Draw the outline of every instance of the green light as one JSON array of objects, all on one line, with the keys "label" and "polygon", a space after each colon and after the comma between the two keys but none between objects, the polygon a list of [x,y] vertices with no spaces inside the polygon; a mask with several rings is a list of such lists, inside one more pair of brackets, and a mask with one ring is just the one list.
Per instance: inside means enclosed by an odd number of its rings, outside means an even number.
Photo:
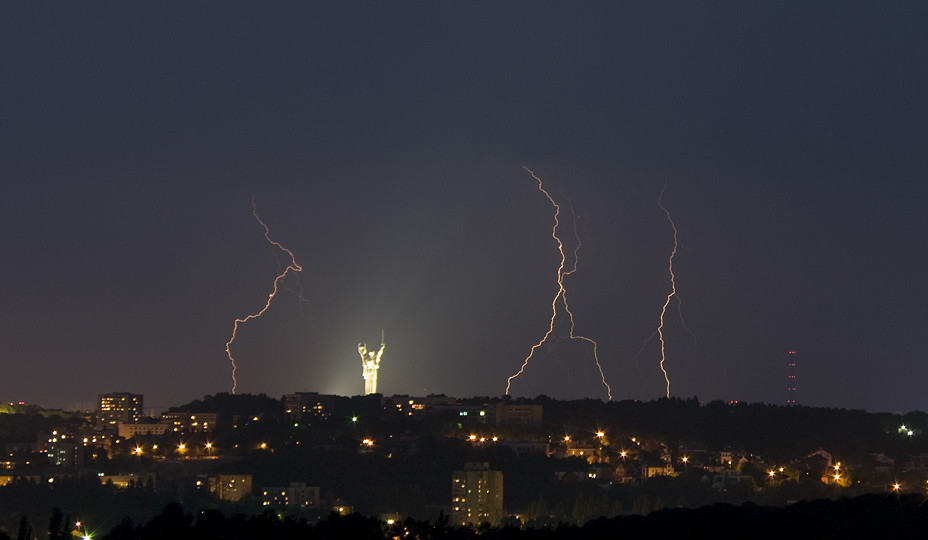
[{"label": "green light", "polygon": [[351,416],[351,422],[353,422],[353,423],[358,421],[358,417],[357,416],[353,416],[352,418]]}]

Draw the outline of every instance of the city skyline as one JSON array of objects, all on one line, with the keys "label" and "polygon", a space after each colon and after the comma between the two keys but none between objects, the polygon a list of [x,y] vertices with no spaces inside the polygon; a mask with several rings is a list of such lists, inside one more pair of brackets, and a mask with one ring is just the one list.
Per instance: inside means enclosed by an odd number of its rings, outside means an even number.
[{"label": "city skyline", "polygon": [[[382,394],[498,396],[549,325],[560,257],[552,236],[552,208],[523,166],[534,171],[562,207],[564,239],[577,246],[576,271],[564,277],[577,334],[596,339],[603,380],[586,343],[573,341],[564,322],[512,387],[514,397],[605,398],[604,379],[615,399],[654,400],[666,394],[659,341],[650,339],[661,321],[671,396],[785,404],[791,374],[800,382],[793,394],[800,404],[901,412],[927,409],[920,384],[928,375],[922,336],[928,326],[926,225],[928,113],[922,90],[928,82],[928,7],[789,3],[772,6],[593,3],[583,9],[543,2],[469,5],[225,5],[222,11],[180,3],[152,6],[3,5],[0,16],[5,55],[0,143],[4,196],[0,198],[0,361],[5,373],[0,399],[66,408],[111,390],[143,394],[154,408],[231,390],[227,347],[235,320],[256,313],[289,263],[303,269],[286,277],[270,310],[238,327],[233,346],[238,392],[279,396],[301,390],[353,396],[364,391],[356,344],[389,336],[376,386]],[[269,243],[253,211],[294,260]],[[797,351],[798,366],[788,369],[786,352]],[[673,252],[674,301],[667,261]]]}]

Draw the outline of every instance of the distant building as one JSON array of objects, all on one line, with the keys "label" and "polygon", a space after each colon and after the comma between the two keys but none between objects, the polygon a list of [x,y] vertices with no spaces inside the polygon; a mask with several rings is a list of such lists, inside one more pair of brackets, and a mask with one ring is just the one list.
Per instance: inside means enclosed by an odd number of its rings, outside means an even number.
[{"label": "distant building", "polygon": [[84,445],[71,442],[60,442],[48,444],[44,449],[42,453],[46,456],[50,464],[59,467],[67,468],[84,466],[85,457],[85,449]]},{"label": "distant building", "polygon": [[384,399],[384,410],[393,410],[397,415],[418,418],[425,416],[426,410],[425,398],[419,398],[406,395],[394,395]]},{"label": "distant building", "polygon": [[262,505],[280,508],[296,509],[299,508],[314,508],[320,506],[320,488],[317,486],[308,486],[304,483],[295,483],[291,482],[288,487],[265,487],[262,491]]},{"label": "distant building", "polygon": [[118,436],[124,439],[129,439],[137,436],[154,435],[164,435],[169,427],[167,424],[159,423],[118,423]]},{"label": "distant building", "polygon": [[599,455],[599,446],[571,445],[564,450],[564,455],[567,457],[578,457],[583,459],[592,464],[600,460]]},{"label": "distant building", "polygon": [[320,419],[327,419],[333,415],[337,404],[341,400],[345,400],[340,396],[334,395],[320,394],[316,392],[298,392],[293,394],[287,394],[282,397],[285,413],[290,420],[298,421],[311,418]]},{"label": "distant building", "polygon": [[493,415],[495,411],[493,407],[485,405],[468,405],[463,404],[454,406],[457,411],[457,421],[466,424],[494,424]]},{"label": "distant building", "polygon": [[517,454],[521,454],[534,452],[547,454],[549,445],[547,441],[541,440],[517,440],[511,441],[507,440],[501,444],[511,449]]},{"label": "distant building", "polygon": [[60,468],[79,467],[84,465],[86,443],[82,443],[80,438],[65,429],[60,430],[55,429],[49,432],[40,431],[37,436],[36,451],[46,456],[50,464]]},{"label": "distant building", "polygon": [[428,414],[436,414],[451,415],[455,417],[456,421],[465,424],[481,424],[490,425],[495,424],[495,407],[487,404],[477,405],[460,403],[459,401],[453,398],[444,398],[429,404],[425,404],[425,409]]},{"label": "distant building", "polygon": [[542,405],[534,404],[512,403],[505,401],[501,401],[495,404],[495,422],[497,426],[515,426],[539,428],[542,426]]},{"label": "distant building", "polygon": [[102,484],[112,483],[113,486],[125,489],[131,486],[138,486],[149,485],[154,487],[156,478],[155,473],[128,473],[111,475],[107,475],[99,472],[98,476]]},{"label": "distant building", "polygon": [[138,423],[143,416],[143,398],[142,394],[122,393],[98,394],[97,421],[98,427],[105,429],[117,429],[119,423]]},{"label": "distant building", "polygon": [[641,480],[645,481],[650,478],[658,476],[673,476],[676,474],[672,465],[666,464],[660,465],[647,465],[641,467]]},{"label": "distant building", "polygon": [[73,430],[67,427],[57,427],[49,431],[39,431],[37,435],[37,442],[33,450],[45,455],[51,464],[63,468],[84,466],[86,460],[108,455],[114,436],[96,431],[89,427]]},{"label": "distant building", "polygon": [[488,462],[471,462],[465,464],[464,470],[460,470],[452,472],[452,506],[451,521],[457,525],[478,525],[482,523],[488,523],[492,525],[498,525],[503,517],[503,475],[501,471],[490,470]]},{"label": "distant building", "polygon": [[210,432],[216,429],[218,415],[215,413],[197,413],[191,412],[179,411],[177,412],[169,412],[161,414],[161,423],[167,425],[167,431],[172,432],[192,433],[203,432]]},{"label": "distant building", "polygon": [[252,489],[252,475],[218,475],[209,479],[210,485],[210,492],[216,495],[219,499],[234,502],[242,500],[245,497],[251,495]]}]

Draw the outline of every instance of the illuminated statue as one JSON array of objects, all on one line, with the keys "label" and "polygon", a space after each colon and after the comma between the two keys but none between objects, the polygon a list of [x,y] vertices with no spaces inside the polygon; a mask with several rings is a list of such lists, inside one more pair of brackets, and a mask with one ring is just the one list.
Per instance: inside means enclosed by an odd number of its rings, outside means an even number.
[{"label": "illuminated statue", "polygon": [[377,393],[377,377],[380,361],[385,348],[385,342],[382,330],[382,340],[380,349],[377,351],[368,351],[365,343],[361,342],[358,346],[358,351],[362,360],[362,372],[365,383],[365,395],[373,394]]}]

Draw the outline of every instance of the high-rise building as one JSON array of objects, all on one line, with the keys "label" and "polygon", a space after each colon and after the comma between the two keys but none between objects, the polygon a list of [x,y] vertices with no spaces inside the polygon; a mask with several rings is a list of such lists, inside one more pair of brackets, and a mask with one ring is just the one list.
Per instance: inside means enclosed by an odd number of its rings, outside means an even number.
[{"label": "high-rise building", "polygon": [[116,429],[119,423],[138,423],[143,416],[143,398],[142,394],[122,393],[98,394],[97,422],[99,427]]},{"label": "high-rise building", "polygon": [[492,525],[498,525],[503,517],[503,475],[501,471],[491,470],[488,462],[470,462],[465,464],[464,470],[454,471],[452,475],[452,510],[451,521],[457,525],[478,525],[482,523],[488,523]]}]

